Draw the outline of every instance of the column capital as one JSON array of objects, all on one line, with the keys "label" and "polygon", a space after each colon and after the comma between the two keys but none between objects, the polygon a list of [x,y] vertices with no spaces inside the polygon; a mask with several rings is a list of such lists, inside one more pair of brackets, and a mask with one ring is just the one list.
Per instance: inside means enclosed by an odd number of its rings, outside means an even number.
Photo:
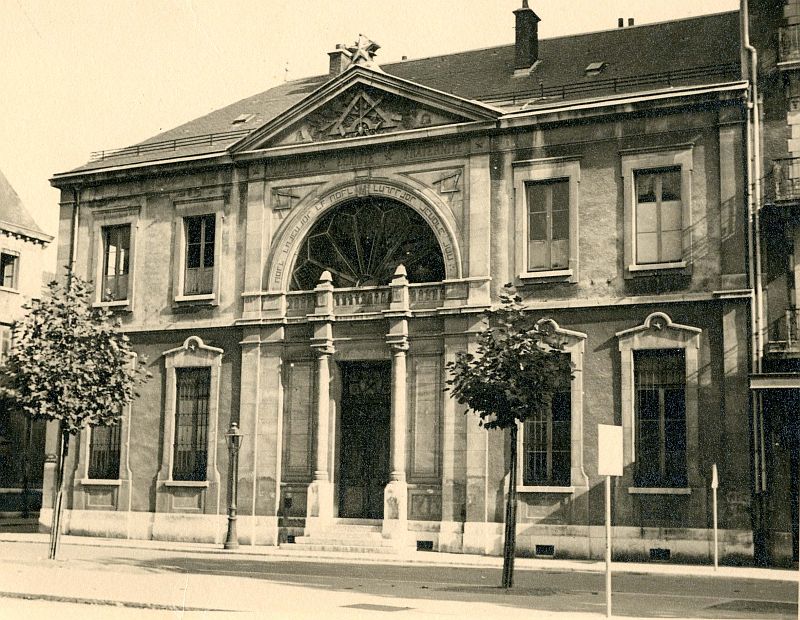
[{"label": "column capital", "polygon": [[391,349],[393,354],[397,354],[404,353],[408,351],[410,347],[409,342],[407,336],[401,336],[389,335],[387,338],[387,344]]},{"label": "column capital", "polygon": [[336,351],[332,341],[327,340],[317,341],[312,340],[311,347],[317,356],[332,356]]}]

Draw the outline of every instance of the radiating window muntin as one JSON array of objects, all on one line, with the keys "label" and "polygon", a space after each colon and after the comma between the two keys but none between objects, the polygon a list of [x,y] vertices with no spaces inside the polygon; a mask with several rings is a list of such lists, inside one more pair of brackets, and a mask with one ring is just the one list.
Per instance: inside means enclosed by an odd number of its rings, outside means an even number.
[{"label": "radiating window muntin", "polygon": [[111,426],[97,426],[92,428],[90,438],[89,455],[88,478],[93,479],[104,479],[111,480],[118,479],[120,466],[120,454],[121,422],[117,423]]},{"label": "radiating window muntin", "polygon": [[634,352],[634,368],[636,396],[636,485],[642,487],[685,487],[687,483],[686,426],[686,366],[684,349],[658,349],[654,350],[640,350]]},{"label": "radiating window muntin", "polygon": [[205,481],[207,472],[209,410],[211,371],[210,368],[176,368],[176,409],[173,468],[172,479],[180,481]]},{"label": "radiating window muntin", "polygon": [[330,271],[335,287],[353,287],[385,285],[389,283],[398,265],[403,263],[411,283],[442,281],[445,276],[444,262],[438,240],[425,220],[413,209],[397,201],[364,196],[338,206],[323,215],[308,234],[301,247],[292,275],[291,290],[310,290],[316,286],[323,271]]},{"label": "radiating window muntin", "polygon": [[571,482],[571,408],[572,404],[570,378],[567,374],[560,390],[554,394],[550,408],[541,408],[524,422],[523,431],[523,461],[522,483],[526,486],[569,486]]},{"label": "radiating window muntin", "polygon": [[528,271],[556,270],[569,268],[570,233],[569,228],[569,208],[570,194],[568,177],[548,180],[526,183],[528,218]]},{"label": "radiating window muntin", "polygon": [[103,266],[102,293],[104,301],[113,301],[126,300],[128,296],[130,257],[130,224],[103,227]]},{"label": "radiating window muntin", "polygon": [[215,255],[216,217],[214,213],[205,215],[188,217],[184,218],[186,247],[184,281],[184,295],[194,295],[209,294],[213,292]]},{"label": "radiating window muntin", "polygon": [[636,264],[645,264],[677,262],[682,260],[682,241],[683,233],[681,189],[681,167],[635,170],[636,205]]}]

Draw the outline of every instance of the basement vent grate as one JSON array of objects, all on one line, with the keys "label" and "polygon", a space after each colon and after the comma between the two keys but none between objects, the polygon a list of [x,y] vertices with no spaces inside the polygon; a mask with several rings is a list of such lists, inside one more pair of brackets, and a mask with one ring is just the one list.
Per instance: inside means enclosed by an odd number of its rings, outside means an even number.
[{"label": "basement vent grate", "polygon": [[417,540],[416,545],[417,551],[433,551],[433,541],[429,540]]},{"label": "basement vent grate", "polygon": [[670,561],[671,553],[670,549],[664,548],[650,548],[649,552],[650,560],[655,561]]},{"label": "basement vent grate", "polygon": [[554,545],[535,545],[535,556],[553,557],[555,554],[555,549]]},{"label": "basement vent grate", "polygon": [[290,544],[294,544],[295,542],[295,535],[287,535],[287,543]]}]

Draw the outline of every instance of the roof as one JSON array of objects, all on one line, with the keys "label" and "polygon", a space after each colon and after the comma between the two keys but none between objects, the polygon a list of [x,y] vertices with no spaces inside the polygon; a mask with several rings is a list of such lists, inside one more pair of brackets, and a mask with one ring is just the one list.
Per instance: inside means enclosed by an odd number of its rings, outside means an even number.
[{"label": "roof", "polygon": [[0,231],[6,232],[16,236],[23,236],[36,241],[47,243],[52,240],[52,236],[45,234],[38,226],[24,206],[16,192],[0,170]]},{"label": "roof", "polygon": [[[462,98],[480,101],[513,111],[523,105],[529,109],[558,100],[581,100],[621,92],[640,92],[679,85],[720,83],[739,79],[740,60],[738,10],[672,21],[539,40],[539,60],[527,75],[514,76],[515,45],[508,45],[386,64],[380,67],[385,73]],[[298,103],[329,80],[328,74],[290,81],[162,133],[131,147],[97,153],[93,161],[70,172],[81,172],[167,159],[221,153],[247,135]],[[586,73],[586,67],[593,63],[604,63],[601,71]],[[233,120],[244,114],[254,115],[247,123],[233,124]]]}]

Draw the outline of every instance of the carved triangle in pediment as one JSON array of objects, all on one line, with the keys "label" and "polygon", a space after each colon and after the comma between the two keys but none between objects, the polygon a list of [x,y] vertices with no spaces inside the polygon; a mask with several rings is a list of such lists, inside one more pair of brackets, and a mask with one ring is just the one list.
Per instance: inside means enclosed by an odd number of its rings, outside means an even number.
[{"label": "carved triangle in pediment", "polygon": [[434,108],[404,97],[362,84],[356,84],[310,113],[270,141],[272,146],[300,144],[374,135],[390,132],[445,125],[469,120],[451,113]]}]

